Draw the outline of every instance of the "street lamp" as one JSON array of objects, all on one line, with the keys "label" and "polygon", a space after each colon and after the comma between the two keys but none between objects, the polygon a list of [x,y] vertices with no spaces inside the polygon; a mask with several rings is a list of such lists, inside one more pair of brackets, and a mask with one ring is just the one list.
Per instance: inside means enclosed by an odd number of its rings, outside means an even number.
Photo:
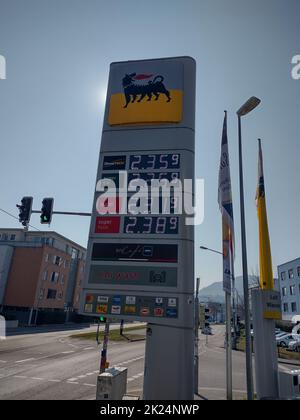
[{"label": "street lamp", "polygon": [[250,319],[248,281],[247,255],[246,242],[245,218],[244,201],[243,172],[242,153],[241,119],[241,117],[249,113],[259,105],[261,101],[254,96],[250,98],[241,106],[237,112],[238,120],[238,133],[239,155],[239,169],[240,191],[240,202],[241,224],[242,261],[243,273],[244,304],[245,312],[245,323],[246,345],[246,365],[247,387],[247,392],[248,400],[253,400],[253,388],[252,365],[251,335],[250,323]]},{"label": "street lamp", "polygon": [[200,249],[205,250],[211,251],[219,254],[223,256],[223,253],[219,251],[203,246],[200,246]]}]

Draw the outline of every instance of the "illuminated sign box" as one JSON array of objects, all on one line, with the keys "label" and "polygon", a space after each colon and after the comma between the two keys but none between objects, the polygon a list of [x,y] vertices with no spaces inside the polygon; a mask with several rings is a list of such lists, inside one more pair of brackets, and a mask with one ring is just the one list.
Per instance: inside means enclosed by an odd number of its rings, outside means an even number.
[{"label": "illuminated sign box", "polygon": [[112,89],[109,104],[108,123],[112,126],[116,125],[137,124],[174,123],[178,123],[182,120],[183,104],[183,67],[181,62],[177,61],[171,62],[161,61],[160,63],[148,62],[147,64],[135,63],[126,63],[122,66],[113,67],[111,71]]}]

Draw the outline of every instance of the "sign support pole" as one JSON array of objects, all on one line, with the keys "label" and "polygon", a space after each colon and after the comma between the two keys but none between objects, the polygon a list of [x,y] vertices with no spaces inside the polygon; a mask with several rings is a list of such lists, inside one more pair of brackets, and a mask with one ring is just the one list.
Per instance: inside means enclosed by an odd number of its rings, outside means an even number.
[{"label": "sign support pole", "polygon": [[232,400],[232,347],[231,324],[231,294],[227,292],[225,293],[226,305],[226,341],[225,339],[226,345],[226,392],[227,400]]},{"label": "sign support pole", "polygon": [[275,338],[275,323],[274,319],[264,319],[263,300],[264,291],[260,289],[256,289],[252,291],[253,322],[254,336],[254,347],[255,367],[256,387],[257,399],[279,399],[278,367],[277,352]]},{"label": "sign support pole", "polygon": [[148,324],[146,339],[146,345],[144,377],[143,400],[194,400],[194,378],[195,374],[194,363],[194,328],[171,328],[167,326],[152,324]]}]

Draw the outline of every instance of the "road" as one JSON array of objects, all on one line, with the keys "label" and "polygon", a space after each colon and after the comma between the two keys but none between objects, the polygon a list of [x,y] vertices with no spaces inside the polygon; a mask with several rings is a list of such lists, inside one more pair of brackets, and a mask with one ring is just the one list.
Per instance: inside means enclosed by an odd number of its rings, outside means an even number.
[{"label": "road", "polygon": [[[96,379],[99,368],[100,347],[93,341],[73,339],[69,338],[75,331],[49,331],[42,333],[41,329],[34,334],[11,336],[0,342],[0,400],[10,399],[35,400],[90,400],[95,399],[96,385]],[[226,391],[224,336],[224,326],[213,326],[214,335],[208,337],[208,343],[206,343],[206,336],[200,335],[199,346],[199,389],[200,399],[225,399]],[[110,342],[108,349],[108,359],[111,366],[126,366],[128,370],[128,378],[127,395],[142,397],[144,362],[145,341],[139,342]],[[246,398],[245,354],[240,352],[233,352],[233,378],[234,398],[241,399]],[[75,332],[87,332],[95,329],[95,327],[80,330]],[[287,369],[293,369],[290,365]]]}]

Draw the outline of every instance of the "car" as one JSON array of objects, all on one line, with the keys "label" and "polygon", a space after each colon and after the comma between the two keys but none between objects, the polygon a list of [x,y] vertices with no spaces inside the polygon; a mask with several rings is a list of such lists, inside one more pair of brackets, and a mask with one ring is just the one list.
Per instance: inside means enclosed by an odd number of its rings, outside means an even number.
[{"label": "car", "polygon": [[202,334],[207,335],[212,335],[212,331],[210,327],[206,327],[202,329]]},{"label": "car", "polygon": [[298,340],[293,340],[289,342],[288,346],[288,350],[291,351],[300,352],[300,338],[296,339]]},{"label": "car", "polygon": [[299,336],[297,336],[294,334],[285,334],[284,336],[280,336],[276,338],[277,346],[278,346],[282,347],[287,348],[290,342],[293,341],[297,340]]}]

